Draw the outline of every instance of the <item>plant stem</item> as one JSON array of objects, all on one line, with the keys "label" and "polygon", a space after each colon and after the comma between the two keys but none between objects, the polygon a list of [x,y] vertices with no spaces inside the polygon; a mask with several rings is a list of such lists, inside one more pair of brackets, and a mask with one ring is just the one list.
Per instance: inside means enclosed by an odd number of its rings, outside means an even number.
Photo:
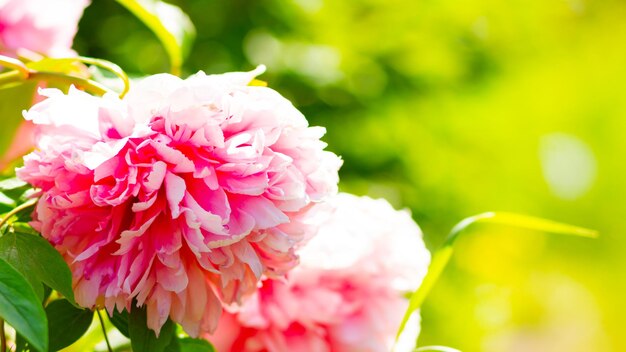
[{"label": "plant stem", "polygon": [[8,84],[25,80],[25,78],[21,75],[19,71],[15,70],[0,74],[0,86],[2,86]]},{"label": "plant stem", "polygon": [[77,77],[60,73],[50,72],[34,72],[29,76],[28,80],[41,81],[54,82],[58,83],[71,84],[83,89],[88,92],[97,95],[103,95],[108,92],[112,92],[108,88],[94,81],[87,79]]},{"label": "plant stem", "polygon": [[123,90],[119,95],[120,98],[123,98],[125,94],[129,91],[130,83],[128,75],[119,66],[114,63],[106,60],[80,56],[74,59],[87,64],[94,65],[106,69],[114,74],[123,81],[124,86]]},{"label": "plant stem", "polygon": [[109,352],[113,352],[113,351],[110,344],[106,330],[103,319],[101,315],[101,313],[99,309],[96,309],[96,313],[99,319],[103,334],[107,347],[107,348]]},{"label": "plant stem", "polygon": [[0,64],[3,66],[16,70],[20,73],[23,78],[27,78],[29,76],[30,72],[29,68],[21,61],[14,58],[2,55],[0,55]]},{"label": "plant stem", "polygon": [[30,73],[28,77],[21,76],[19,71],[11,71],[1,74],[0,75],[0,86],[21,81],[43,81],[67,84],[72,84],[90,93],[101,96],[108,92],[112,92],[108,88],[94,81],[61,73],[51,72],[38,72],[34,71]]},{"label": "plant stem", "polygon": [[37,203],[38,199],[39,198],[33,198],[9,211],[1,220],[0,218],[0,228],[14,215],[20,212],[33,206]]},{"label": "plant stem", "polygon": [[6,352],[7,345],[6,340],[5,329],[5,324],[4,319],[0,318],[0,351],[2,352]]}]

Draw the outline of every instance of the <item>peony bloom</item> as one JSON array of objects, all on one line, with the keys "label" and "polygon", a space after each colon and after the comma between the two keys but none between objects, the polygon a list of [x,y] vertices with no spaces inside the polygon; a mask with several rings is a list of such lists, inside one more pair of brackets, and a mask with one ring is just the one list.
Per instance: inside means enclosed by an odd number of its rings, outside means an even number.
[{"label": "peony bloom", "polygon": [[148,77],[133,87],[122,101],[113,94],[98,98],[72,88],[67,95],[53,88],[41,91],[48,98],[30,109],[24,116],[37,126],[37,150],[25,157],[25,166],[17,171],[18,176],[42,191],[31,224],[63,254],[72,271],[77,302],[84,307],[104,306],[109,310],[129,308],[133,299],[139,305],[147,305],[148,326],[158,332],[169,316],[193,336],[214,329],[221,311],[221,302],[232,303],[255,291],[261,275],[281,276],[298,262],[293,248],[310,230],[306,214],[313,204],[336,192],[340,159],[326,150],[319,138],[326,132],[320,127],[309,127],[305,118],[290,102],[270,88],[246,85],[261,71],[208,76],[201,72],[185,80],[165,74]]},{"label": "peony bloom", "polygon": [[[344,194],[340,194],[328,202],[337,210],[320,228],[319,232],[300,252],[301,264],[286,275],[286,280],[264,279],[261,289],[240,307],[233,308],[231,313],[224,314],[213,336],[207,336],[215,345],[218,351],[321,352],[345,352],[390,351],[399,325],[408,304],[403,294],[418,287],[426,272],[431,257],[423,244],[420,230],[407,211],[395,211],[386,201]],[[408,339],[412,351],[418,333],[419,323],[414,321],[412,338]]]},{"label": "peony bloom", "polygon": [[0,54],[14,56],[17,50],[22,48],[49,56],[59,57],[76,54],[71,50],[72,42],[77,30],[77,26],[84,9],[90,4],[89,0],[0,0]]},{"label": "peony bloom", "polygon": [[[25,49],[45,55],[54,57],[75,56],[76,54],[71,48],[78,24],[84,10],[89,4],[90,0],[0,0],[0,54],[15,57],[19,49]],[[14,137],[9,149],[4,155],[0,155],[0,171],[6,168],[11,162],[25,154],[33,148],[32,132],[33,126],[30,122],[24,121]]]}]

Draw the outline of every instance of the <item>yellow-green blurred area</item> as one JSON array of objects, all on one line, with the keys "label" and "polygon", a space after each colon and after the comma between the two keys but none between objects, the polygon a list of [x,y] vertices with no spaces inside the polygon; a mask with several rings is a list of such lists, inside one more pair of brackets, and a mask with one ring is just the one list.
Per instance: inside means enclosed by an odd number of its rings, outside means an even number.
[{"label": "yellow-green blurred area", "polygon": [[[208,73],[250,69],[263,62],[269,69],[261,78],[294,102],[314,125],[326,126],[328,147],[344,157],[340,186],[344,191],[386,198],[398,208],[408,207],[424,231],[429,249],[437,249],[452,226],[462,218],[489,210],[505,210],[543,217],[599,230],[602,236],[595,240],[522,231],[494,225],[476,225],[458,241],[453,260],[423,307],[420,345],[444,345],[468,351],[625,351],[626,281],[626,157],[626,2],[614,0],[438,0],[181,0],[176,3],[189,14],[197,29],[197,38],[184,69],[187,75],[201,69]],[[97,0],[87,9],[74,46],[81,54],[113,60],[132,74],[145,75],[168,70],[167,55],[149,31],[115,2]]]}]

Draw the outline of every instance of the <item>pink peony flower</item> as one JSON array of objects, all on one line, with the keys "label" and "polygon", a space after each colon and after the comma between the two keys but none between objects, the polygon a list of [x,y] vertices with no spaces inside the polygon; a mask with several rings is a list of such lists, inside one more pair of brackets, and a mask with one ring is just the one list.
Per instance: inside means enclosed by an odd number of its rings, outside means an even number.
[{"label": "pink peony flower", "polygon": [[25,157],[25,166],[17,171],[19,177],[41,190],[41,197],[33,217],[33,226],[61,252],[72,269],[77,303],[85,307],[105,306],[109,310],[129,308],[134,298],[138,305],[147,305],[148,326],[158,332],[169,316],[193,336],[214,329],[221,311],[221,302],[233,303],[256,290],[261,275],[281,276],[298,262],[293,248],[310,229],[306,215],[313,204],[336,192],[340,158],[324,150],[325,144],[318,139],[326,132],[320,127],[308,127],[306,119],[291,103],[272,89],[247,85],[262,68],[252,72],[208,76],[201,72],[185,80],[165,74],[148,77],[133,87],[122,101],[113,94],[98,98],[72,88],[67,95],[53,88],[41,91],[47,98],[24,114],[37,125],[36,141],[38,150]]},{"label": "pink peony flower", "polygon": [[[74,56],[77,54],[71,48],[78,24],[84,10],[89,4],[90,0],[0,0],[0,54],[15,57],[19,49],[23,49],[54,57]],[[21,124],[8,150],[4,155],[0,155],[0,172],[4,169],[13,161],[26,153],[33,148],[32,133],[33,125],[26,121]]]},{"label": "pink peony flower", "polygon": [[77,30],[77,26],[84,10],[89,4],[90,0],[0,0],[0,54],[14,56],[17,49],[23,48],[49,56],[58,57],[76,55],[71,49],[73,39]]},{"label": "pink peony flower", "polygon": [[[318,234],[300,251],[301,264],[286,275],[286,280],[265,279],[260,290],[240,307],[233,308],[231,313],[224,314],[214,334],[206,336],[215,344],[218,351],[320,352],[369,351],[390,351],[399,325],[408,303],[402,294],[416,289],[425,275],[430,258],[422,240],[420,231],[407,211],[395,211],[386,201],[344,194],[340,194],[328,202],[337,209],[321,227]],[[414,330],[408,341],[412,350],[419,331],[419,321],[413,321],[411,325]]]}]

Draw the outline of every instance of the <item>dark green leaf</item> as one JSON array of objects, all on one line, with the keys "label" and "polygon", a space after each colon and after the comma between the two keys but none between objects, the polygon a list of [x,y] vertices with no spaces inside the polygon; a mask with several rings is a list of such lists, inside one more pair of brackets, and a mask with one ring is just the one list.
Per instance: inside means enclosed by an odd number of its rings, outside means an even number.
[{"label": "dark green leaf", "polygon": [[126,310],[125,310],[120,313],[116,311],[114,311],[113,316],[109,316],[109,319],[114,326],[126,337],[130,337],[129,332],[129,319],[128,314]]},{"label": "dark green leaf", "polygon": [[93,311],[86,309],[78,309],[65,299],[61,299],[52,302],[47,305],[45,309],[48,320],[49,346],[51,351],[57,351],[72,344],[85,334],[89,327],[93,319]]},{"label": "dark green leaf", "polygon": [[15,347],[16,347],[15,351],[18,352],[33,352],[34,350],[32,346],[30,344],[20,333],[16,334],[16,338]]},{"label": "dark green leaf", "polygon": [[179,352],[182,350],[181,349],[178,336],[174,336],[168,346],[166,347],[164,352]]},{"label": "dark green leaf", "polygon": [[215,348],[207,340],[201,339],[187,338],[179,339],[180,349],[181,352],[215,352]]},{"label": "dark green leaf", "polygon": [[73,304],[75,304],[72,286],[72,280],[71,273],[67,265],[59,253],[43,238],[29,234],[23,233],[7,233],[0,238],[0,258],[4,259],[25,276],[32,285],[36,292],[42,292],[41,281],[63,295]]},{"label": "dark green leaf", "polygon": [[18,332],[24,336],[31,344],[35,348],[42,351],[47,351],[48,347],[48,342],[47,319],[43,308],[38,298],[35,294],[31,286],[21,274],[17,271],[8,263],[0,258],[0,316]]},{"label": "dark green leaf", "polygon": [[2,127],[0,130],[0,155],[4,155],[13,141],[13,138],[18,127],[24,120],[22,116],[22,111],[28,108],[32,105],[36,84],[35,82],[27,82],[9,86],[5,86],[0,89],[0,116],[2,116]]},{"label": "dark green leaf", "polygon": [[166,323],[162,326],[159,336],[157,337],[154,331],[150,330],[147,326],[147,318],[145,308],[133,307],[129,317],[129,334],[133,351],[138,352],[146,351],[155,352],[163,352],[170,343],[173,337],[175,337],[175,325],[169,318]]}]

